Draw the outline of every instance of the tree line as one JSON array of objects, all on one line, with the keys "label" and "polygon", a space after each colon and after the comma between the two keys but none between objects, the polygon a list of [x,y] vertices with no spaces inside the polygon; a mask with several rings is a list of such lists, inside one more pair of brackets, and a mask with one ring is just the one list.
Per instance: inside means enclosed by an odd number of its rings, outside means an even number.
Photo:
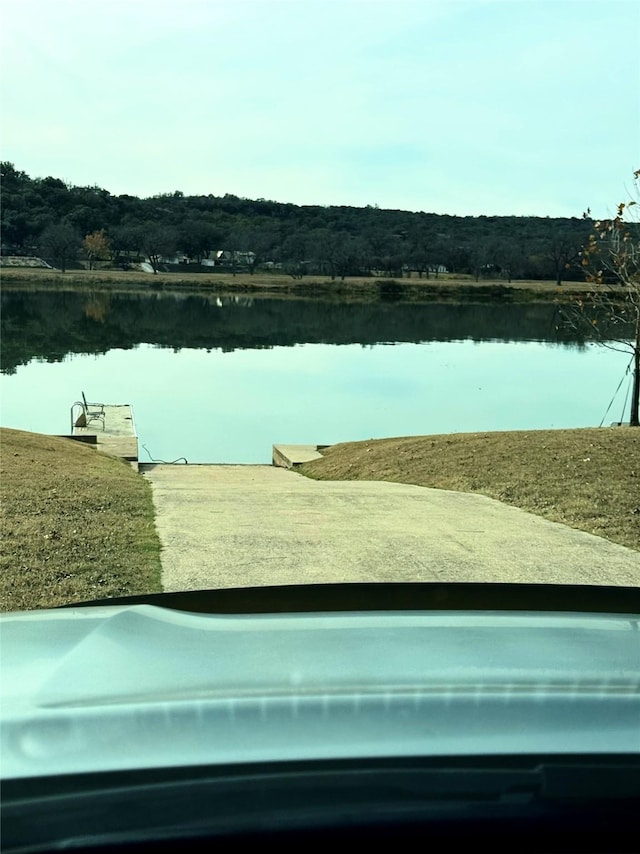
[{"label": "tree line", "polygon": [[297,205],[262,199],[253,200],[229,194],[186,196],[180,191],[142,198],[130,195],[114,195],[99,187],[74,186],[55,177],[33,178],[9,162],[2,162],[2,255],[38,255],[59,268],[106,266],[123,268],[147,259],[156,272],[167,258],[178,258],[196,272],[218,252],[218,265],[234,272],[276,269],[299,279],[307,275],[348,276],[437,277],[443,272],[510,281],[517,279],[583,280],[580,253],[594,226],[589,218],[559,218],[516,216],[460,216],[367,207]]}]

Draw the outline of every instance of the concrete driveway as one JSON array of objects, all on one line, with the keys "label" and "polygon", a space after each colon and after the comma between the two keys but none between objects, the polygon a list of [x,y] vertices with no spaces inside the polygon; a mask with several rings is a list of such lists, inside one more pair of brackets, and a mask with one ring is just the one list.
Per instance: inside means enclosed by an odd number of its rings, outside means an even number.
[{"label": "concrete driveway", "polygon": [[157,515],[156,522],[162,545],[163,584],[166,591],[245,586],[368,581],[477,581],[617,585],[640,585],[640,553],[481,496],[406,485],[375,482],[331,482],[310,480],[288,469],[266,465],[144,465],[144,476],[151,482]]}]

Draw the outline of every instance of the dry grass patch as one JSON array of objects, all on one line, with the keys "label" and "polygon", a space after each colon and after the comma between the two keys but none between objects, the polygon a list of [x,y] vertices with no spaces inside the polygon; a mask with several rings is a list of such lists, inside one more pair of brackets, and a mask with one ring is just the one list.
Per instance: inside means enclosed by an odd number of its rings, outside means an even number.
[{"label": "dry grass patch", "polygon": [[302,474],[322,480],[372,480],[400,482],[449,490],[480,493],[544,517],[605,538],[640,551],[640,428],[610,428],[439,435],[387,439],[335,445],[323,451],[323,459],[298,467]]},{"label": "dry grass patch", "polygon": [[150,485],[126,463],[71,440],[0,428],[0,491],[2,498],[2,553],[0,557],[0,611],[55,607],[66,603],[160,591],[160,545],[155,528]]}]

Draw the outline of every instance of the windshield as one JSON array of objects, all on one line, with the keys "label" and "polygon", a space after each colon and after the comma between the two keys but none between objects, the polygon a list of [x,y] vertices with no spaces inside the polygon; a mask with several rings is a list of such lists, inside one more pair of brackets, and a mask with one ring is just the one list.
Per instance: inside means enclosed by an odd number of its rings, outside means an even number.
[{"label": "windshield", "polygon": [[104,8],[72,0],[8,0],[0,13],[3,123],[1,277],[0,439],[3,546],[0,578],[3,778],[14,780],[257,763],[494,756],[622,756],[640,753],[640,604],[640,244],[637,80],[638,4],[469,0],[167,0],[118,0]]}]

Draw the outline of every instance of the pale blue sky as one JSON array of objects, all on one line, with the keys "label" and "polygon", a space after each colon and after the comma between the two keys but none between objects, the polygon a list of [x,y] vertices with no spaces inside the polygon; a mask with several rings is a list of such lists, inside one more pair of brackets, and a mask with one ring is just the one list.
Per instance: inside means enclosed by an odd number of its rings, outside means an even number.
[{"label": "pale blue sky", "polygon": [[186,194],[229,194],[297,203],[367,205],[454,214],[579,216],[589,206],[600,217],[613,210],[640,164],[640,0],[226,0],[4,0],[0,5],[1,108],[2,158],[35,177],[56,176],[73,183],[144,196],[181,189]]}]

